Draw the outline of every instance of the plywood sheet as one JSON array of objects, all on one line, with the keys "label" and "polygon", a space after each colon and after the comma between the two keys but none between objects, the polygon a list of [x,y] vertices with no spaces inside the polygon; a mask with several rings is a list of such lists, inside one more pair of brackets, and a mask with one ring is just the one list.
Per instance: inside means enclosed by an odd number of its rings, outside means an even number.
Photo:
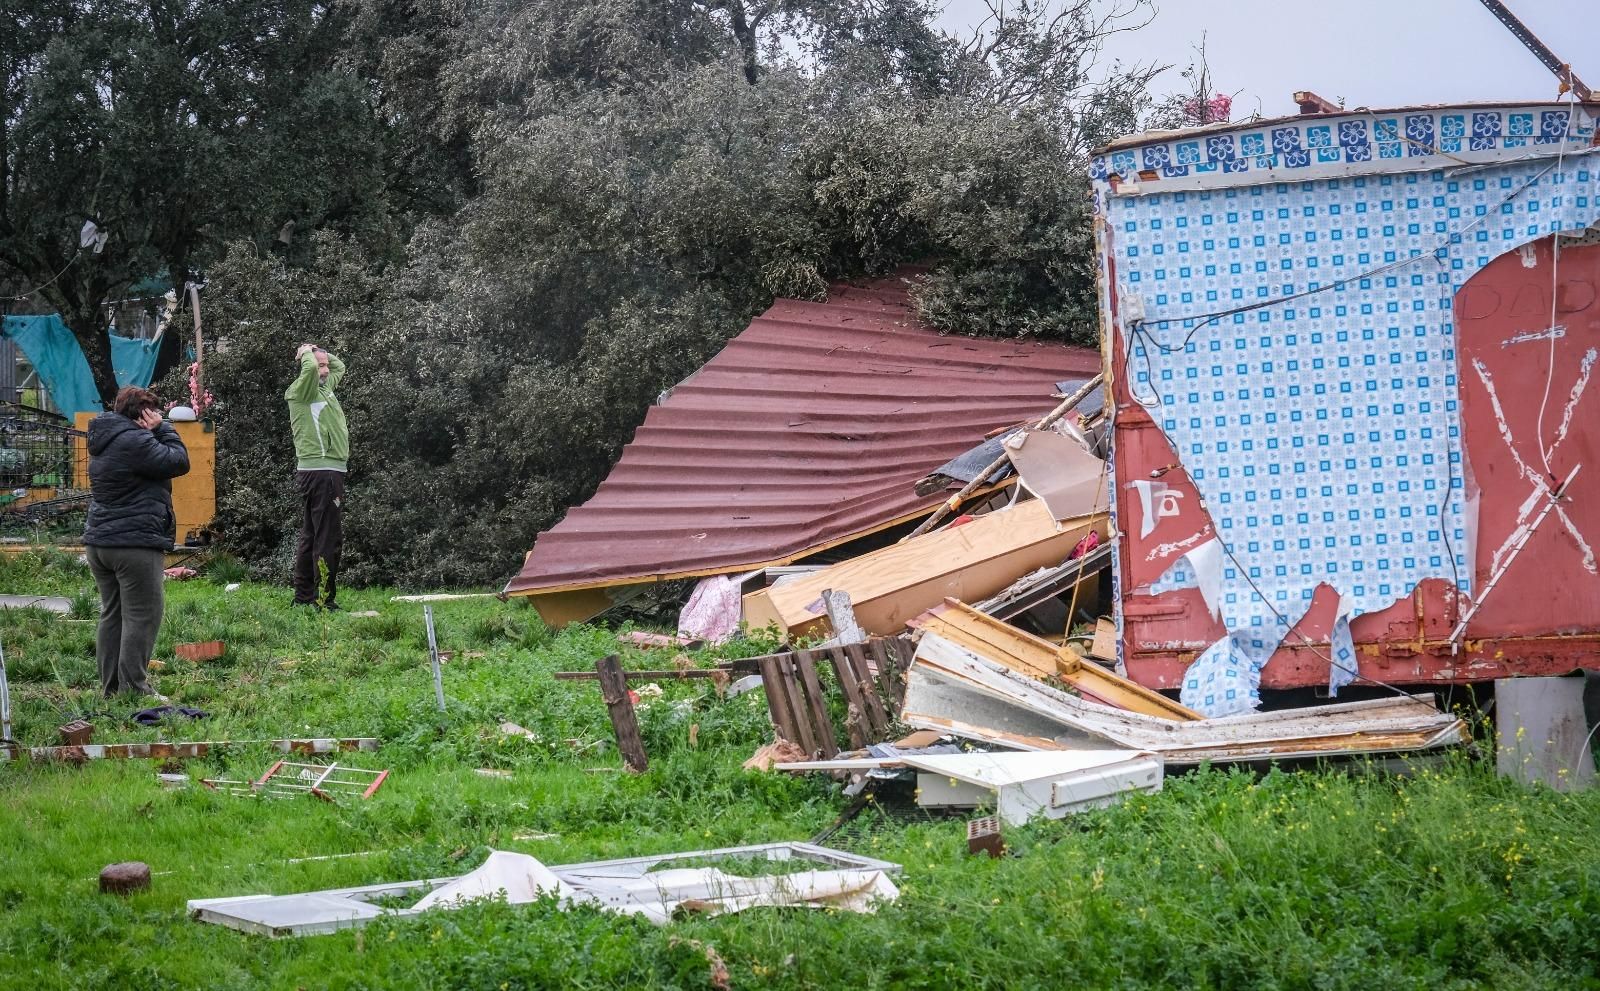
[{"label": "plywood sheet", "polygon": [[992,595],[1037,568],[1060,564],[1084,535],[1093,530],[1105,535],[1105,514],[1082,517],[1057,525],[1043,501],[1035,500],[978,518],[962,526],[936,531],[751,594],[744,597],[744,620],[754,629],[774,624],[789,637],[828,632],[821,592],[831,589],[848,591],[860,626],[872,635],[895,635],[914,617],[949,596],[971,602]]}]

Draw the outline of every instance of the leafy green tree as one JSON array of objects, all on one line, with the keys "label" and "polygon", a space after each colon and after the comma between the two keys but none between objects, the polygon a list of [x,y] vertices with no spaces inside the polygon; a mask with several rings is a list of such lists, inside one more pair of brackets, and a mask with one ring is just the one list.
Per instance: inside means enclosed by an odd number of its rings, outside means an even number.
[{"label": "leafy green tree", "polygon": [[924,265],[916,291],[924,316],[947,330],[1092,342],[1095,332],[1086,170],[1089,148],[1132,125],[1144,105],[1149,71],[1096,71],[1097,40],[1113,28],[1086,3],[1006,6],[973,36],[953,37],[935,28],[932,5],[910,0],[494,0],[488,3],[352,0],[345,60],[368,82],[383,132],[390,226],[407,237],[399,253],[365,236],[321,234],[303,239],[304,253],[280,258],[243,243],[213,268],[209,322],[227,341],[210,370],[226,405],[220,434],[223,526],[236,551],[267,568],[285,569],[295,516],[287,478],[292,462],[281,396],[294,347],[308,337],[340,353],[351,369],[340,391],[353,430],[345,570],[350,579],[433,586],[500,580],[539,532],[592,492],[657,396],[699,366],[776,296],[823,298],[831,280]]},{"label": "leafy green tree", "polygon": [[[262,252],[295,250],[294,230],[337,229],[379,240],[386,235],[384,137],[367,83],[342,66],[353,7],[310,0],[11,0],[0,14],[0,271],[60,312],[84,351],[103,399],[116,392],[102,307],[143,278],[165,276],[181,288],[230,240],[248,239]],[[86,221],[106,238],[100,247],[79,247]],[[178,334],[169,334],[161,367],[178,358]]]}]

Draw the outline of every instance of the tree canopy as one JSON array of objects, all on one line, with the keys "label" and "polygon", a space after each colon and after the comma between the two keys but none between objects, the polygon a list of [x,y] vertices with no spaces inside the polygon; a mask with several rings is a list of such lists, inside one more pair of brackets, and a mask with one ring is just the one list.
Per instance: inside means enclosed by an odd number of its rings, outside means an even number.
[{"label": "tree canopy", "polygon": [[[822,298],[831,280],[922,265],[914,294],[925,320],[954,332],[1092,342],[1096,335],[1086,171],[1089,149],[1139,124],[1155,69],[1100,65],[1101,41],[1150,13],[1140,0],[1114,11],[1090,0],[993,2],[990,17],[970,35],[942,32],[928,0],[359,0],[132,4],[26,0],[9,57],[5,108],[7,176],[0,255],[16,271],[47,278],[66,266],[52,297],[84,339],[93,304],[126,280],[154,271],[207,278],[208,382],[219,395],[221,531],[233,549],[268,571],[283,566],[293,532],[289,439],[281,392],[295,347],[308,339],[340,353],[351,370],[340,391],[353,428],[346,566],[350,578],[434,585],[499,581],[540,531],[595,488],[655,397],[701,364],[775,297]],[[103,253],[67,264],[84,218],[111,232]]]},{"label": "tree canopy", "polygon": [[[372,112],[369,84],[342,63],[353,9],[307,0],[17,0],[0,13],[0,269],[61,314],[85,352],[103,399],[115,394],[103,306],[143,279],[164,278],[181,287],[232,240],[247,239],[264,248],[286,231],[328,229],[374,237],[388,221],[384,192],[382,125]],[[103,245],[79,246],[86,222],[105,235]],[[164,355],[169,366],[177,353],[174,335]]]}]

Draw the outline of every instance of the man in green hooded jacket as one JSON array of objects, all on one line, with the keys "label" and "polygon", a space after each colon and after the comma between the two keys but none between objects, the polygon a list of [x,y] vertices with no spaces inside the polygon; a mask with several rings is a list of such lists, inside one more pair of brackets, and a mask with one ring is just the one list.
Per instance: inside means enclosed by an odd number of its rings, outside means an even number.
[{"label": "man in green hooded jacket", "polygon": [[345,365],[336,357],[308,342],[295,352],[300,372],[285,392],[297,460],[296,485],[302,500],[302,519],[295,550],[293,570],[294,604],[336,609],[336,580],[342,547],[342,515],[349,446],[347,422],[335,392],[345,373]]}]

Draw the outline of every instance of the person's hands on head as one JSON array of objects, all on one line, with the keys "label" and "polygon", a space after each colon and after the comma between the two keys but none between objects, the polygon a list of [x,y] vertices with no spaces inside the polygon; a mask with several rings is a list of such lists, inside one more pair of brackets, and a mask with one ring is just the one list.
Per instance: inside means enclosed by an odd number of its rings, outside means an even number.
[{"label": "person's hands on head", "polygon": [[295,356],[297,361],[301,360],[305,354],[317,350],[316,346],[310,343],[303,343],[296,351]]},{"label": "person's hands on head", "polygon": [[135,422],[141,427],[153,431],[163,422],[163,417],[161,413],[154,409],[146,409],[139,416]]}]

